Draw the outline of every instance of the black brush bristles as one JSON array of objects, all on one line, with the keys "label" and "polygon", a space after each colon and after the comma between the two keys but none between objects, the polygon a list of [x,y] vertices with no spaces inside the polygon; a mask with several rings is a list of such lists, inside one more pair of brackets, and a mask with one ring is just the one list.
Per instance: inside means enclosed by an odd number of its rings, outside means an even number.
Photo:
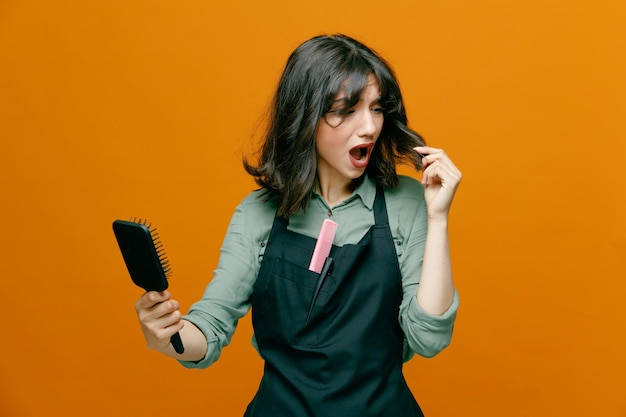
[{"label": "black brush bristles", "polygon": [[156,227],[152,227],[152,223],[150,223],[146,220],[134,218],[128,220],[133,223],[139,224],[144,226],[148,229],[160,263],[163,269],[165,276],[169,279],[172,274],[172,269],[167,258],[165,251],[159,237]]}]

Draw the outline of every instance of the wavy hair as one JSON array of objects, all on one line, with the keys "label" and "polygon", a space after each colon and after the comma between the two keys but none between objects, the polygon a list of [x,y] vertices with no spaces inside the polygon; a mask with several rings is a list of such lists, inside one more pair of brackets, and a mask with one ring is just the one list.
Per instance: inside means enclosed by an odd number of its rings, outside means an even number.
[{"label": "wavy hair", "polygon": [[315,137],[317,127],[339,93],[344,91],[348,99],[348,106],[354,106],[359,100],[370,74],[377,80],[381,93],[381,103],[384,109],[384,123],[365,173],[378,184],[392,189],[398,184],[397,163],[408,163],[421,170],[421,158],[412,148],[426,144],[421,136],[409,127],[400,89],[392,69],[380,55],[355,39],[340,34],[318,36],[306,41],[293,51],[286,64],[270,108],[267,132],[255,165],[244,158],[244,168],[266,192],[265,199],[277,198],[277,215],[287,217],[307,208],[313,191],[317,172],[317,160]]}]

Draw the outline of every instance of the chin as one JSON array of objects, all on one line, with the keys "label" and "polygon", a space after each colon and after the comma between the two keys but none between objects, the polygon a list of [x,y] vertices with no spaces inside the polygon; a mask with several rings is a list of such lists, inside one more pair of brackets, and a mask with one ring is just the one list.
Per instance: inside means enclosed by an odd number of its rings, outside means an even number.
[{"label": "chin", "polygon": [[356,180],[361,180],[364,176],[366,170],[365,168],[361,168],[355,169],[354,167],[349,171],[351,171],[347,177],[353,181]]}]

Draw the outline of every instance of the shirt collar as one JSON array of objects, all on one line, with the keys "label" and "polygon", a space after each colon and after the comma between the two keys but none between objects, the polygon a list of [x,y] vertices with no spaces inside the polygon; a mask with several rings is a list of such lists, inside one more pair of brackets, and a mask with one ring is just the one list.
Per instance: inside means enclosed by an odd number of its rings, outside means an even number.
[{"label": "shirt collar", "polygon": [[373,209],[376,193],[376,185],[374,181],[369,178],[366,174],[361,184],[357,187],[353,194],[353,199],[356,195],[360,197],[363,203],[369,210]]},{"label": "shirt collar", "polygon": [[[348,204],[353,201],[357,198],[360,198],[363,204],[367,209],[371,211],[373,207],[376,195],[376,183],[372,180],[365,174],[361,182],[349,197],[340,204],[340,206],[343,205]],[[317,198],[325,205],[321,196],[316,192],[314,192],[315,197]]]}]

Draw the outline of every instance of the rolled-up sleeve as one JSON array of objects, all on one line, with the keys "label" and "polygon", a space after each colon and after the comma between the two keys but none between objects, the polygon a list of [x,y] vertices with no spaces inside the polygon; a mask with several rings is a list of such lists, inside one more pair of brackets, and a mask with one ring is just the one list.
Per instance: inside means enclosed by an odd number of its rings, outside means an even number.
[{"label": "rolled-up sleeve", "polygon": [[410,351],[405,350],[405,361],[411,357],[413,352],[425,357],[433,357],[447,347],[450,343],[459,302],[458,293],[455,291],[453,302],[448,309],[443,315],[439,316],[432,315],[424,311],[419,304],[415,295],[411,298],[403,318],[403,327],[407,344]]}]

